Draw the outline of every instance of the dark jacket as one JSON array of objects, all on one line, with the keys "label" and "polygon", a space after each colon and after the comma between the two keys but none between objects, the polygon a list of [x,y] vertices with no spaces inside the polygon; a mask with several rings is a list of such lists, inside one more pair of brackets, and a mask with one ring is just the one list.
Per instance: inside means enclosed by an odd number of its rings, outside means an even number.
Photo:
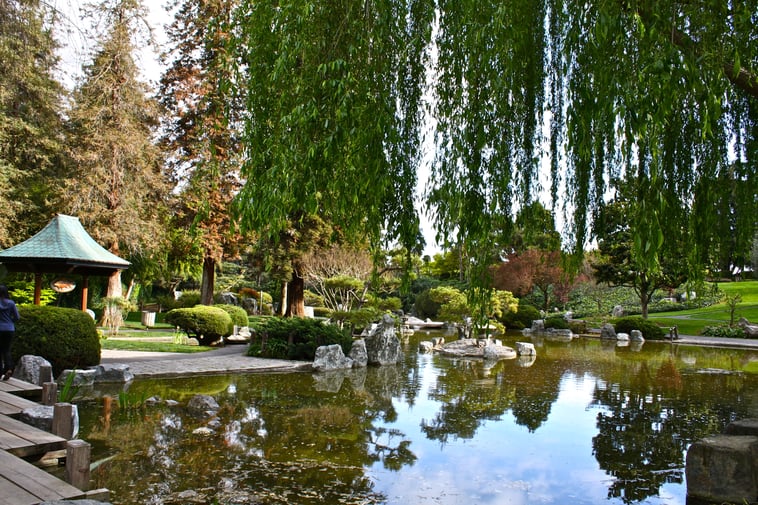
[{"label": "dark jacket", "polygon": [[0,331],[15,331],[15,324],[20,318],[16,304],[13,300],[0,298]]}]

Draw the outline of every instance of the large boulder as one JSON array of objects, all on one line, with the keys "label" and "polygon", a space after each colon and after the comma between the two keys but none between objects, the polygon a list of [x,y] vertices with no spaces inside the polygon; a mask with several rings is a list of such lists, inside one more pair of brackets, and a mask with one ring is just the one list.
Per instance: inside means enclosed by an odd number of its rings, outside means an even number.
[{"label": "large boulder", "polygon": [[403,358],[400,339],[397,337],[394,319],[388,315],[384,315],[382,320],[370,334],[364,338],[368,360],[368,364],[377,365],[393,365],[399,363]]},{"label": "large boulder", "polygon": [[617,340],[617,337],[615,329],[613,325],[609,323],[605,323],[601,328],[600,335],[601,339],[613,340]]},{"label": "large boulder", "polygon": [[695,442],[688,448],[685,466],[688,496],[708,502],[753,503],[758,495],[758,437],[742,435],[715,435]]},{"label": "large boulder", "polygon": [[359,368],[367,366],[368,362],[368,357],[366,345],[365,340],[361,339],[353,341],[348,357],[353,360],[353,367]]},{"label": "large boulder", "polygon": [[746,318],[743,317],[738,320],[738,326],[742,328],[745,332],[748,338],[758,338],[758,325],[750,324]]},{"label": "large boulder", "polygon": [[93,368],[95,372],[94,382],[99,383],[126,383],[131,381],[134,379],[134,375],[130,370],[129,365],[123,364],[102,364]]},{"label": "large boulder", "polygon": [[[60,375],[57,380],[57,383],[61,386],[65,385],[67,381],[72,380],[71,386],[75,387],[90,387],[94,385],[95,379],[97,372],[95,369],[74,369],[76,370],[66,369]],[[69,375],[73,375],[73,379],[69,379]]]},{"label": "large boulder", "polygon": [[[52,405],[40,405],[25,409],[20,413],[18,419],[24,423],[44,431],[52,433],[53,429],[53,420],[55,407]],[[76,405],[72,405],[72,413],[70,430],[72,434],[72,438],[76,438],[79,430],[79,420],[78,409]]]},{"label": "large boulder", "polygon": [[41,385],[45,380],[49,381],[52,377],[41,377],[40,371],[44,367],[49,367],[46,369],[51,370],[52,366],[50,362],[41,356],[29,355],[22,355],[14,371],[14,377],[26,382],[37,385]]},{"label": "large boulder", "polygon": [[353,367],[353,360],[345,356],[339,343],[326,346],[321,346],[316,349],[315,358],[312,365],[313,369],[318,372],[331,371],[335,370],[348,369]]},{"label": "large boulder", "polygon": [[536,349],[532,343],[522,342],[516,342],[516,352],[518,356],[531,356],[536,355]]}]

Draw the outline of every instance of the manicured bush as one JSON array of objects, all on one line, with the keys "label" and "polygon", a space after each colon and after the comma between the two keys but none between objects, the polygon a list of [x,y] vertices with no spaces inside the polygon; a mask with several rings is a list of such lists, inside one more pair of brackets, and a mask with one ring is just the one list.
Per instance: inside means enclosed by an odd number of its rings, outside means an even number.
[{"label": "manicured bush", "polygon": [[332,313],[332,310],[328,308],[324,307],[320,307],[316,306],[318,307],[314,307],[314,317],[321,318],[327,318],[331,317]]},{"label": "manicured bush", "polygon": [[587,333],[587,328],[588,326],[586,320],[568,320],[569,327],[574,334],[583,334]]},{"label": "manicured bush", "polygon": [[238,306],[225,304],[215,305],[213,306],[220,308],[225,311],[231,316],[232,324],[240,327],[244,327],[249,326],[249,320],[247,312],[243,308]]},{"label": "manicured bush", "polygon": [[618,319],[614,325],[616,333],[625,333],[629,334],[633,330],[638,330],[642,332],[643,337],[647,340],[662,340],[664,337],[664,333],[663,329],[653,322],[638,316],[631,316]]},{"label": "manicured bush", "polygon": [[544,324],[545,328],[562,329],[570,329],[569,322],[561,315],[557,315],[555,316],[551,316],[545,319],[545,323]]},{"label": "manicured bush", "polygon": [[315,357],[316,349],[321,346],[339,344],[345,354],[349,353],[353,338],[335,325],[326,324],[319,320],[308,318],[286,318],[272,317],[256,319],[253,324],[257,341],[252,342],[248,350],[248,355],[274,358],[312,361]]},{"label": "manicured bush", "polygon": [[98,332],[94,321],[87,313],[77,309],[64,308],[49,306],[19,305],[19,312],[21,317],[16,326],[16,336],[12,348],[13,357],[16,362],[22,355],[36,355],[47,359],[53,367],[53,373],[56,377],[65,369],[80,369],[99,364],[101,347]]},{"label": "manicured bush", "polygon": [[539,310],[530,304],[519,302],[518,308],[517,312],[506,312],[502,317],[501,321],[507,329],[518,330],[531,327],[533,321],[541,318]]},{"label": "manicured bush", "polygon": [[196,338],[201,345],[210,345],[223,337],[232,334],[234,324],[230,315],[224,310],[215,306],[199,305],[191,308],[184,308],[174,309],[166,314],[166,322],[179,328],[186,333],[188,337]]}]

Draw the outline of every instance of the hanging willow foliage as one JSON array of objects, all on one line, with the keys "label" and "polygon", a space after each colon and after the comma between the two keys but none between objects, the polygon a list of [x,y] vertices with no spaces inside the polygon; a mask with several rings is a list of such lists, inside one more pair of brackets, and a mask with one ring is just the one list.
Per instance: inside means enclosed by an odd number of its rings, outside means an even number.
[{"label": "hanging willow foliage", "polygon": [[[666,236],[688,239],[693,262],[703,263],[708,248],[726,236],[750,244],[756,226],[758,183],[756,179],[756,108],[758,104],[758,6],[755,0],[745,2],[657,0],[450,0],[424,1],[398,0],[253,2],[246,0],[237,12],[237,46],[246,83],[245,184],[236,202],[244,226],[276,233],[296,210],[322,214],[346,231],[378,240],[383,232],[414,250],[419,221],[413,206],[424,124],[436,124],[435,153],[424,201],[442,240],[460,244],[483,262],[492,255],[493,236],[510,225],[514,211],[535,199],[549,196],[554,209],[563,209],[570,224],[566,247],[580,252],[592,237],[592,221],[620,180],[635,181],[637,191],[633,214],[628,217],[635,236],[635,256],[653,270]],[[712,216],[727,173],[732,183],[725,220]]]}]

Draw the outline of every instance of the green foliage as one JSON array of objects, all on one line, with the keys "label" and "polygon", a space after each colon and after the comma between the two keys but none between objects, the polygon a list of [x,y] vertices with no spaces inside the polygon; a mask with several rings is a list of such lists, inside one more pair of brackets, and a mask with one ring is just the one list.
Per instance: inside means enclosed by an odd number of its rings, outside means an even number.
[{"label": "green foliage", "polygon": [[[14,281],[7,283],[10,297],[19,305],[30,304],[34,303],[34,282],[28,281]],[[42,287],[40,294],[40,305],[44,306],[53,303],[56,299],[57,293],[50,288]]]},{"label": "green foliage", "polygon": [[333,311],[331,317],[332,321],[341,325],[347,324],[353,334],[359,333],[373,322],[379,321],[385,312],[373,307],[364,307],[360,309],[349,311]]},{"label": "green foliage", "polygon": [[544,322],[545,328],[562,329],[570,329],[569,322],[561,315],[556,315],[545,318]]},{"label": "green foliage", "polygon": [[80,310],[47,306],[19,305],[20,320],[16,326],[16,336],[12,350],[15,361],[21,356],[29,354],[43,357],[51,363],[56,376],[66,369],[83,368],[99,364],[100,360],[100,341],[94,320],[86,313]]},{"label": "green foliage", "polygon": [[332,310],[325,307],[315,307],[313,308],[314,312],[314,317],[321,318],[327,318],[331,317],[333,312]]},{"label": "green foliage", "polygon": [[444,321],[449,322],[462,322],[464,318],[472,315],[472,310],[468,303],[466,295],[457,289],[449,286],[440,286],[431,289],[429,294],[432,301],[440,305],[438,317]]},{"label": "green foliage", "polygon": [[615,331],[618,333],[625,333],[630,334],[632,330],[638,330],[642,332],[643,337],[647,340],[662,340],[664,337],[664,332],[662,328],[653,322],[638,316],[630,316],[618,319],[614,325]]},{"label": "green foliage", "polygon": [[58,395],[58,402],[70,403],[74,399],[78,392],[80,388],[79,386],[75,386],[74,383],[76,378],[75,369],[73,369],[66,377],[64,381],[63,387],[59,390]]},{"label": "green foliage", "polygon": [[538,309],[532,305],[519,301],[518,306],[516,311],[508,311],[499,319],[505,326],[508,329],[520,330],[526,328],[531,327],[532,321],[542,318]]},{"label": "green foliage", "polygon": [[166,322],[180,328],[190,337],[197,338],[200,345],[210,345],[223,337],[231,334],[233,330],[233,324],[231,316],[223,309],[213,306],[199,305],[191,308],[184,308],[174,309],[166,314]]},{"label": "green foliage", "polygon": [[418,294],[416,297],[413,305],[415,314],[420,318],[424,319],[429,318],[434,319],[438,316],[441,306],[442,305],[433,299],[431,293],[431,289],[426,289]]},{"label": "green foliage", "polygon": [[712,337],[729,338],[747,338],[747,335],[744,329],[726,324],[727,325],[709,326],[703,327],[702,333],[703,335]]},{"label": "green foliage", "polygon": [[352,344],[352,338],[349,333],[343,331],[335,325],[326,324],[319,320],[307,318],[286,318],[270,317],[256,319],[253,324],[256,333],[256,341],[252,342],[248,350],[248,355],[261,357],[312,361],[315,357],[316,349],[321,346],[336,344],[341,345],[344,353],[348,354]]},{"label": "green foliage", "polygon": [[244,327],[249,326],[249,318],[247,312],[241,307],[233,305],[226,304],[222,304],[213,306],[221,309],[225,311],[231,316],[232,324],[240,327]]}]

